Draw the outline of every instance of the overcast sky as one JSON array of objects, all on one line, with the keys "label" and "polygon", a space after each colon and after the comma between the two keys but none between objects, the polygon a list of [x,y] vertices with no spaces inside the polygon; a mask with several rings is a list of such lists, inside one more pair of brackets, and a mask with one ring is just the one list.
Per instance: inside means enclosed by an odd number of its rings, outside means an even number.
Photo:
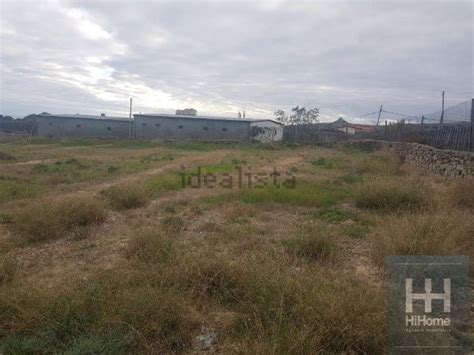
[{"label": "overcast sky", "polygon": [[248,117],[272,117],[276,108],[288,109],[297,105],[320,108],[323,121],[343,115],[354,117],[377,110],[381,103],[388,110],[410,114],[428,113],[439,109],[442,89],[446,90],[447,105],[471,99],[473,89],[473,1],[254,1],[62,1],[1,1],[1,96],[0,113],[18,116],[41,112],[128,115],[128,98],[134,97],[134,112],[174,112],[176,108],[195,107],[199,114],[236,116],[238,111],[245,109]]}]

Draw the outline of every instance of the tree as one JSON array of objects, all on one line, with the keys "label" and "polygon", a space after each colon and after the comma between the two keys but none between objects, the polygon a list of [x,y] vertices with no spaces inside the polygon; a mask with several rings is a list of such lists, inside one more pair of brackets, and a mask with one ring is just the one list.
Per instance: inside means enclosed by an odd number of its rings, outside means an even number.
[{"label": "tree", "polygon": [[308,110],[304,107],[297,106],[291,109],[291,114],[289,117],[284,110],[280,109],[275,112],[276,120],[286,125],[312,124],[318,123],[319,121],[318,116],[319,118],[319,108],[313,108]]},{"label": "tree", "polygon": [[291,122],[289,122],[289,118],[285,111],[281,109],[278,109],[274,114],[276,118],[277,121],[285,125],[287,125]]},{"label": "tree", "polygon": [[315,124],[319,122],[319,118],[318,120],[319,114],[319,108],[312,108],[306,112],[305,118],[305,122],[303,123],[310,124]]},{"label": "tree", "polygon": [[292,107],[290,118],[291,124],[295,125],[302,124],[304,123],[305,117],[307,112],[306,111],[305,107],[301,107],[297,106],[293,108]]}]

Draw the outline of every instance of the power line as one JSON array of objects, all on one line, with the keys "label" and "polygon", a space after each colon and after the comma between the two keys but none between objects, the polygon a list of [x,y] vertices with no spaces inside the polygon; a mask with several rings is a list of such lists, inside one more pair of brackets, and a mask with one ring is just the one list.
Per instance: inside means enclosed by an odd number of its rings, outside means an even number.
[{"label": "power line", "polygon": [[361,118],[375,114],[376,114],[380,111],[378,110],[376,111],[362,115],[361,115],[357,117]]},{"label": "power line", "polygon": [[411,118],[421,119],[421,117],[419,116],[407,115],[402,113],[389,111],[387,110],[382,110],[383,112],[399,116]]}]

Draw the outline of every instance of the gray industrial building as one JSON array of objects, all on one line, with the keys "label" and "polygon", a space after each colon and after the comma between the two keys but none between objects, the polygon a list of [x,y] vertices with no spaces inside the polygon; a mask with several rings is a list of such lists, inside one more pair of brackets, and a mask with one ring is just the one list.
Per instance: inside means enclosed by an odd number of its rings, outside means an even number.
[{"label": "gray industrial building", "polygon": [[207,140],[246,142],[264,142],[281,141],[283,134],[283,124],[269,119],[245,119],[167,114],[135,114],[132,122],[125,118],[118,117],[79,115],[62,115],[42,114],[37,116],[37,134],[41,136],[56,137],[113,137],[126,138],[130,136],[134,138],[154,139],[189,140]]},{"label": "gray industrial building", "polygon": [[242,119],[219,117],[196,116],[180,115],[154,114],[135,114],[136,137],[152,139],[199,140],[212,140],[235,141],[248,142],[255,141],[262,142],[281,141],[283,132],[283,124],[272,120],[266,119],[259,120],[255,119]]},{"label": "gray industrial building", "polygon": [[74,114],[76,115],[63,114],[59,115],[45,114],[37,115],[37,134],[41,136],[54,137],[118,137],[127,138],[131,128],[133,134],[133,123],[126,118],[114,117],[110,117],[103,115],[98,116]]}]

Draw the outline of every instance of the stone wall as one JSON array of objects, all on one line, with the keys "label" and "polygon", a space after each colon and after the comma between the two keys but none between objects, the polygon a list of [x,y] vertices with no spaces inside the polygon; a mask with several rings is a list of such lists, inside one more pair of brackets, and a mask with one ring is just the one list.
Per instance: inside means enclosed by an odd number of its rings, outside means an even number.
[{"label": "stone wall", "polygon": [[391,151],[399,155],[407,162],[413,163],[419,167],[428,171],[451,178],[461,178],[474,175],[474,152],[469,152],[437,149],[430,146],[414,143],[379,141],[367,140],[365,141],[356,141],[345,144],[356,145]]}]

